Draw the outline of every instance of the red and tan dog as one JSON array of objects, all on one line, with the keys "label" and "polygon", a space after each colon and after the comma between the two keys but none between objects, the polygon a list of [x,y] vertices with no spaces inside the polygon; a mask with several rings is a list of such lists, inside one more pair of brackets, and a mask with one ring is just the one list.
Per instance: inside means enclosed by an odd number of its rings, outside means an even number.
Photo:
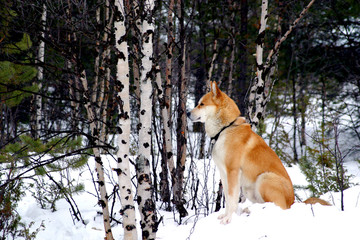
[{"label": "red and tan dog", "polygon": [[233,214],[237,209],[240,192],[241,189],[246,198],[256,203],[273,202],[283,209],[288,209],[294,202],[294,192],[292,183],[288,174],[281,161],[274,151],[270,148],[260,136],[253,132],[249,124],[246,123],[244,118],[240,116],[240,112],[235,102],[219,89],[216,82],[211,82],[211,91],[202,97],[197,106],[188,115],[191,120],[195,122],[204,122],[207,135],[211,137],[214,143],[212,152],[212,156],[220,172],[220,176],[224,187],[226,206],[225,214],[220,215],[221,223],[225,224],[230,223]]}]

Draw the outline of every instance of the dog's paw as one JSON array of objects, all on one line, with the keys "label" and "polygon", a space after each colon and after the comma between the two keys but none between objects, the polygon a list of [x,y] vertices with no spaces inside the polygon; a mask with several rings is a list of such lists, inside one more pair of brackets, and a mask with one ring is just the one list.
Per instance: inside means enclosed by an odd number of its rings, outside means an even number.
[{"label": "dog's paw", "polygon": [[230,223],[232,218],[232,214],[223,214],[222,216],[221,214],[221,219],[220,223],[224,225],[228,224]]},{"label": "dog's paw", "polygon": [[223,219],[226,215],[227,214],[220,214],[218,217],[219,220]]},{"label": "dog's paw", "polygon": [[240,209],[240,214],[238,215],[246,214],[248,217],[250,214],[250,209],[247,207],[243,209]]}]

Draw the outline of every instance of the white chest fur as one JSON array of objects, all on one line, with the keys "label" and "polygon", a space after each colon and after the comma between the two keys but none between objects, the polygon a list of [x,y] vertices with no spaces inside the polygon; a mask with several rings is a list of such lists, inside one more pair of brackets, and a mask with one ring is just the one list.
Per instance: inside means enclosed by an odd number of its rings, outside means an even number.
[{"label": "white chest fur", "polygon": [[226,168],[225,163],[226,153],[225,144],[226,136],[225,134],[221,134],[213,146],[212,155],[212,157],[216,165],[220,171],[222,173],[226,173]]}]

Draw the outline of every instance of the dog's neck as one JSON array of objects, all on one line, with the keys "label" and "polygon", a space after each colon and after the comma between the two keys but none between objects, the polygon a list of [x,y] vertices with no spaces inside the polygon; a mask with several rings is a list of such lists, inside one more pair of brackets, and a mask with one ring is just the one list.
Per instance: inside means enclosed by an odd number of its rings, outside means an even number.
[{"label": "dog's neck", "polygon": [[205,130],[207,135],[211,138],[213,138],[224,126],[220,124],[218,120],[209,120],[205,122]]},{"label": "dog's neck", "polygon": [[222,132],[229,127],[230,127],[235,123],[237,119],[236,119],[229,124],[225,126],[213,137],[211,137],[211,142],[214,144],[217,140]]},{"label": "dog's neck", "polygon": [[241,124],[246,122],[244,118],[242,117],[237,117],[237,118],[230,122],[222,123],[219,122],[219,120],[209,120],[205,122],[205,130],[207,135],[212,139],[228,127],[233,124],[238,122]]}]

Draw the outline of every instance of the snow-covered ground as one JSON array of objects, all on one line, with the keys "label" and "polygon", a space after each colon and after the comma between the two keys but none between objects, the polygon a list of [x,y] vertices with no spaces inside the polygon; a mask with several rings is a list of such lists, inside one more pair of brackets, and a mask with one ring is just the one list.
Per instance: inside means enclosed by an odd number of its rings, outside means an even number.
[{"label": "snow-covered ground", "polygon": [[[271,203],[261,204],[253,204],[248,201],[242,204],[240,202],[238,213],[233,215],[232,222],[228,225],[221,225],[217,217],[220,213],[213,213],[206,217],[199,219],[194,225],[194,219],[185,225],[178,226],[172,223],[168,224],[165,217],[164,223],[160,227],[158,234],[158,239],[175,240],[191,239],[195,240],[228,239],[226,240],[239,239],[244,239],[248,240],[257,239],[272,239],[276,240],[301,239],[359,239],[358,226],[358,218],[360,215],[360,186],[354,186],[344,192],[345,212],[340,210],[340,193],[330,193],[321,197],[335,206],[307,205],[297,201],[289,210],[283,210]],[[294,185],[305,185],[306,181],[298,167],[295,166],[287,169]],[[345,164],[349,172],[354,175],[352,182],[356,183],[360,183],[360,171],[357,163],[354,162]],[[305,191],[299,191],[295,193],[304,200],[307,196]],[[250,213],[239,213],[247,207]]]},{"label": "snow-covered ground", "polygon": [[[159,211],[159,215],[163,216],[163,220],[160,224],[156,239],[169,240],[183,240],[188,239],[199,240],[224,239],[228,240],[235,239],[272,239],[276,240],[287,239],[359,239],[358,225],[358,219],[360,215],[360,186],[355,185],[344,192],[345,211],[340,211],[340,193],[329,193],[321,197],[335,206],[307,205],[297,201],[289,210],[283,210],[271,203],[261,204],[253,204],[248,201],[239,204],[239,213],[233,215],[232,223],[222,226],[217,218],[219,213],[212,213],[206,217],[202,215],[196,217],[193,210],[189,210],[189,215],[184,221],[182,225],[175,224],[173,212]],[[45,240],[55,240],[80,239],[93,240],[104,239],[102,216],[96,213],[101,210],[97,203],[97,199],[86,191],[74,197],[85,221],[86,225],[79,223],[74,224],[69,210],[69,206],[64,199],[57,202],[57,212],[41,209],[30,195],[23,198],[17,209],[24,223],[34,222],[31,229],[33,231],[40,226],[42,221],[45,226],[37,235],[36,239]],[[307,180],[296,165],[287,169],[294,185],[305,185]],[[351,181],[356,184],[360,183],[360,174],[359,163],[349,161],[346,165],[348,172],[354,176]],[[89,174],[84,171],[78,179],[84,181],[86,190],[91,192],[94,187]],[[119,223],[112,228],[115,239],[122,239],[122,227]],[[306,199],[308,193],[303,190],[297,190],[295,194],[302,199]],[[251,213],[240,213],[246,206]],[[117,213],[121,206],[115,205],[114,208]],[[140,228],[138,225],[139,239],[141,239]]]}]

